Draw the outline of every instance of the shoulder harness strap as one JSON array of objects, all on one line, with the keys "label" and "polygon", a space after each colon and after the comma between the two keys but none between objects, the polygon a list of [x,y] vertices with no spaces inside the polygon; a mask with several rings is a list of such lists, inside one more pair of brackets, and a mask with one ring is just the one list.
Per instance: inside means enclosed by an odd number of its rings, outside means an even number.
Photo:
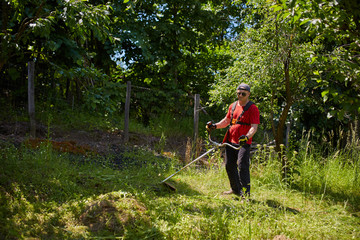
[{"label": "shoulder harness strap", "polygon": [[234,124],[236,123],[233,123],[233,114],[235,110],[237,103],[237,101],[235,101],[232,106],[231,115],[230,122],[230,126]]},{"label": "shoulder harness strap", "polygon": [[235,101],[232,107],[231,118],[230,125],[239,124],[245,125],[249,125],[251,124],[241,122],[239,121],[241,117],[242,117],[246,110],[247,111],[254,103],[251,101],[249,101],[244,107],[242,112],[239,117],[235,120],[234,118],[233,120],[233,114],[235,110],[237,104],[237,100],[236,103]]}]

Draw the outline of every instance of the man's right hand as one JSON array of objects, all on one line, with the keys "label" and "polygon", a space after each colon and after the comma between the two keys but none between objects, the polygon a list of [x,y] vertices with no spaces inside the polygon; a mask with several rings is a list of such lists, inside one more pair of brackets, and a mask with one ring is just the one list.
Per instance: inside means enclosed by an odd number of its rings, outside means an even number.
[{"label": "man's right hand", "polygon": [[212,131],[210,130],[216,129],[216,125],[211,122],[213,121],[209,121],[208,123],[207,121],[206,127],[207,131]]},{"label": "man's right hand", "polygon": [[241,146],[247,143],[248,140],[249,142],[249,138],[247,136],[243,135],[242,134],[239,138],[239,143]]}]

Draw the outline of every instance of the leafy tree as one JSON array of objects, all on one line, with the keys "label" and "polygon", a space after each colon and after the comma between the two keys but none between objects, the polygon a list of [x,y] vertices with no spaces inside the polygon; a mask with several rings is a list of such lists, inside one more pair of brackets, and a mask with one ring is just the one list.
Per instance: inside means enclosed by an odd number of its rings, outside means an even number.
[{"label": "leafy tree", "polygon": [[355,113],[360,111],[360,77],[360,46],[359,42],[360,34],[360,5],[358,1],[330,1],[322,2],[317,5],[313,4],[309,4],[305,1],[300,1],[303,11],[303,17],[302,22],[308,26],[309,35],[319,32],[314,40],[322,44],[322,48],[319,51],[314,60],[319,66],[316,72],[320,86],[323,91],[322,96],[325,102],[329,101],[333,109],[328,113],[332,116],[342,120],[347,116],[348,118]]},{"label": "leafy tree", "polygon": [[136,85],[159,90],[156,95],[147,91],[137,92],[135,97],[139,98],[137,105],[148,112],[160,112],[159,107],[170,108],[175,112],[181,112],[188,101],[187,96],[196,93],[200,93],[202,97],[206,99],[208,94],[208,87],[214,80],[214,72],[227,66],[231,60],[227,53],[221,50],[220,46],[224,43],[225,38],[230,36],[229,27],[233,21],[231,15],[240,18],[242,6],[231,4],[231,1],[212,1],[204,0],[188,1],[180,0],[173,1],[154,0],[150,1],[128,1],[132,3],[127,6],[121,1],[115,1],[114,9],[118,24],[114,27],[119,32],[118,37],[122,40],[118,50],[118,55],[125,64],[124,75],[126,80],[130,80]]},{"label": "leafy tree", "polygon": [[[297,126],[315,127],[319,130],[326,130],[354,120],[359,111],[359,46],[357,42],[359,38],[359,21],[360,11],[356,7],[359,3],[344,1],[284,1],[280,1],[250,1],[247,7],[252,9],[253,13],[252,17],[248,19],[249,27],[233,44],[234,56],[237,60],[234,67],[229,68],[220,79],[212,92],[213,100],[229,98],[232,93],[229,86],[234,87],[240,81],[248,81],[254,85],[254,95],[258,96],[260,106],[264,116],[269,119],[277,144],[277,151],[282,142],[284,129],[284,124],[289,113],[292,113],[292,118],[298,119]],[[223,86],[227,89],[226,93],[221,92]]]},{"label": "leafy tree", "polygon": [[214,102],[220,99],[228,99],[235,96],[235,88],[241,82],[248,82],[253,87],[252,94],[255,97],[266,122],[271,126],[273,135],[276,141],[276,150],[280,152],[280,146],[284,141],[284,131],[286,122],[290,111],[294,103],[306,96],[305,90],[310,79],[312,64],[308,61],[313,51],[312,45],[303,41],[301,31],[301,27],[293,21],[295,15],[284,15],[280,17],[271,9],[275,6],[270,2],[266,1],[252,1],[253,17],[248,20],[252,25],[233,42],[232,47],[236,61],[233,66],[229,68],[225,71],[225,76],[219,79],[212,91],[212,98]]},{"label": "leafy tree", "polygon": [[325,129],[337,129],[341,124],[346,128],[349,124],[354,130],[359,126],[354,126],[357,117],[360,110],[360,84],[359,80],[360,74],[360,46],[358,42],[360,31],[360,26],[359,22],[360,16],[360,5],[358,1],[344,1],[340,0],[318,1],[310,1],[296,0],[289,5],[278,3],[276,6],[279,15],[283,17],[286,13],[294,11],[296,14],[294,21],[305,29],[303,34],[306,40],[317,46],[315,52],[312,58],[313,65],[317,67],[313,69],[317,83],[313,90],[321,94],[323,100],[323,104],[318,103],[317,107],[323,115],[336,124],[331,124]]},{"label": "leafy tree", "polygon": [[[91,47],[95,45],[99,42],[112,41],[111,30],[109,27],[110,19],[108,16],[110,12],[110,6],[103,4],[97,5],[93,5],[86,1],[52,1],[48,0],[30,1],[26,0],[22,1],[9,0],[2,2],[1,9],[2,16],[0,24],[2,31],[1,35],[0,64],[0,73],[5,79],[14,78],[19,78],[19,76],[12,76],[21,69],[20,71],[24,72],[25,66],[28,61],[35,59],[38,65],[44,67],[37,70],[38,76],[44,76],[38,80],[39,86],[47,86],[52,90],[56,83],[60,83],[64,79],[66,86],[66,93],[68,93],[72,82],[77,85],[77,91],[80,92],[80,85],[87,85],[89,75],[84,76],[84,72],[90,73],[89,68],[96,62],[92,60],[95,54]],[[78,71],[77,68],[84,68],[84,71]],[[50,67],[53,71],[47,71]],[[63,78],[67,75],[67,79]]]},{"label": "leafy tree", "polygon": [[[213,1],[157,1],[136,1],[133,7],[133,14],[122,27],[120,37],[123,41],[122,49],[125,53],[124,59],[128,67],[135,70],[130,77],[148,83],[159,84],[163,87],[178,88],[187,91],[192,90],[188,85],[191,79],[184,76],[189,75],[196,78],[198,76],[189,73],[200,71],[207,76],[211,78],[211,72],[210,67],[214,65],[218,66],[219,58],[209,57],[215,49],[217,45],[221,45],[230,22],[229,17],[225,18],[223,10],[217,8],[234,8],[228,0],[220,3]],[[146,68],[146,70],[140,70]]]}]

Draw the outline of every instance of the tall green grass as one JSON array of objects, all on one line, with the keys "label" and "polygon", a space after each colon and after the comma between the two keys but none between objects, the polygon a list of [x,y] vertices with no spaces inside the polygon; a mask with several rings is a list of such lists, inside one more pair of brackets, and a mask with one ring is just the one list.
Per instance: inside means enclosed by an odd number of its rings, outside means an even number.
[{"label": "tall green grass", "polygon": [[[254,174],[259,178],[262,183],[275,188],[280,188],[295,189],[300,191],[305,195],[316,195],[323,199],[324,197],[336,201],[340,201],[344,200],[350,203],[356,209],[360,209],[360,181],[359,177],[360,159],[360,145],[358,141],[351,142],[342,149],[336,148],[328,149],[324,154],[323,146],[312,144],[310,140],[310,133],[301,140],[299,151],[291,151],[286,153],[288,171],[286,180],[282,175],[282,166],[277,154],[272,147],[268,148],[265,146],[258,146],[259,151],[255,155],[253,160],[255,164],[253,166]],[[322,143],[329,146],[331,144]]]},{"label": "tall green grass", "polygon": [[296,169],[299,173],[294,175],[296,178],[295,184],[305,193],[314,193],[333,198],[335,200],[347,199],[351,203],[359,206],[354,206],[359,208],[360,196],[360,180],[358,176],[360,164],[360,158],[359,143],[352,143],[341,149],[335,149],[325,157],[323,155],[316,147],[309,145],[304,146],[298,157],[298,161]]}]

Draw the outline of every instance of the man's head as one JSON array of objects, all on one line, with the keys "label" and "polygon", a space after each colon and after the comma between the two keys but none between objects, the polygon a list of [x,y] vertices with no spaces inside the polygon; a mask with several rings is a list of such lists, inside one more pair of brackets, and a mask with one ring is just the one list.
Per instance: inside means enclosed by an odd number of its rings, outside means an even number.
[{"label": "man's head", "polygon": [[245,90],[249,92],[250,92],[250,86],[248,84],[242,83],[237,87],[237,91],[240,90]]},{"label": "man's head", "polygon": [[248,84],[242,83],[237,87],[237,95],[240,101],[242,101],[247,100],[247,99],[250,95],[250,86]]}]

